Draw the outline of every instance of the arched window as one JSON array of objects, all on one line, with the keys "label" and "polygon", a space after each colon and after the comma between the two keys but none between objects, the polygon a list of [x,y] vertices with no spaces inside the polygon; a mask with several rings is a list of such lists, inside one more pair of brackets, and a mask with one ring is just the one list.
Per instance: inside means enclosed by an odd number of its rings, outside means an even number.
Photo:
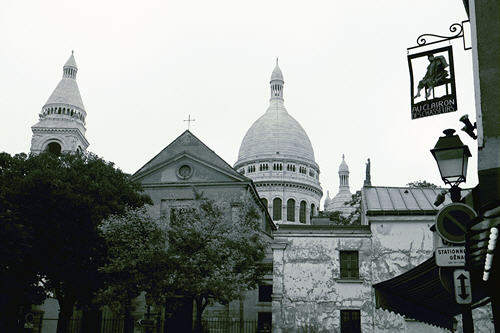
[{"label": "arched window", "polygon": [[266,208],[267,211],[268,208],[268,200],[265,198],[261,198],[262,203],[263,203]]},{"label": "arched window", "polygon": [[282,219],[282,200],[279,198],[275,198],[273,201],[273,220],[277,221]]},{"label": "arched window", "polygon": [[295,222],[295,200],[293,199],[289,199],[287,202],[287,221]]},{"label": "arched window", "polygon": [[304,223],[306,223],[306,203],[305,201],[301,201],[300,205],[299,216],[299,222]]},{"label": "arched window", "polygon": [[311,204],[311,208],[310,215],[311,219],[314,215],[315,217],[315,205],[313,204]]},{"label": "arched window", "polygon": [[59,143],[55,142],[52,142],[47,145],[46,150],[47,151],[51,153],[59,155],[61,152],[61,147]]}]

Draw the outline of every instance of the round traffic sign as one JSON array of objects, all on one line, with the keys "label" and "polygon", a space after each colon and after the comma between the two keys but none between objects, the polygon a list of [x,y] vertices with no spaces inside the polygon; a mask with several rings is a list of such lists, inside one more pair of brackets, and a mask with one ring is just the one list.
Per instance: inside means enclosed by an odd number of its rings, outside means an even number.
[{"label": "round traffic sign", "polygon": [[471,219],[477,216],[476,212],[469,206],[462,203],[452,203],[445,206],[440,210],[436,216],[436,229],[439,235],[445,240],[453,244],[460,244],[465,243],[465,239],[466,227]]}]

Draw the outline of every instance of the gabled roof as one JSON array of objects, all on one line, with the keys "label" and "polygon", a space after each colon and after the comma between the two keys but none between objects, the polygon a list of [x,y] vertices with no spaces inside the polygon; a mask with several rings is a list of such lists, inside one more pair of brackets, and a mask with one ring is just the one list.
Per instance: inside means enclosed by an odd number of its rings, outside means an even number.
[{"label": "gabled roof", "polygon": [[136,179],[149,171],[153,170],[171,160],[171,159],[184,153],[194,156],[220,169],[226,173],[239,180],[247,182],[251,182],[251,179],[247,178],[236,171],[227,163],[213,151],[209,148],[200,140],[188,130],[187,130],[178,137],[143,166],[131,176]]},{"label": "gabled roof", "polygon": [[[441,192],[449,189],[441,188],[421,188],[399,187],[366,186],[362,188],[363,207],[367,215],[387,215],[391,214],[400,215],[406,214],[410,215],[429,214],[434,214],[444,206],[451,203],[450,195],[446,195],[443,203],[438,206],[434,206],[435,199]],[[462,190],[462,196],[464,196],[471,190]]]},{"label": "gabled roof", "polygon": [[178,137],[143,166],[130,177],[134,180],[137,180],[168,164],[173,160],[186,157],[200,162],[206,165],[209,165],[230,176],[237,182],[241,182],[247,186],[256,203],[259,205],[266,216],[266,220],[269,224],[272,230],[277,230],[277,228],[268,212],[267,208],[260,199],[258,193],[252,180],[239,173],[234,169],[213,151],[204,144],[204,143],[188,130],[187,130]]}]

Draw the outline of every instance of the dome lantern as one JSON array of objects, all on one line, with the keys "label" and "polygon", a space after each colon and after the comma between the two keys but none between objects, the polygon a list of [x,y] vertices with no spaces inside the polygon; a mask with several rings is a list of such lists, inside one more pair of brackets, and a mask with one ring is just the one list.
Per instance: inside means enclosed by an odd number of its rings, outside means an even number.
[{"label": "dome lantern", "polygon": [[272,73],[270,82],[271,94],[271,100],[275,99],[282,100],[283,100],[283,88],[284,84],[283,75],[280,68],[279,67],[278,62],[278,58],[276,58],[276,65]]}]

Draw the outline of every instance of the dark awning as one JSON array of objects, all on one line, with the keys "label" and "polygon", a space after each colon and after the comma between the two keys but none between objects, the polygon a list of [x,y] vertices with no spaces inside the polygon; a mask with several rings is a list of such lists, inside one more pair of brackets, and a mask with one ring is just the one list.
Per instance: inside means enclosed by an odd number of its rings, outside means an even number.
[{"label": "dark awning", "polygon": [[[376,298],[376,307],[391,311],[419,321],[451,330],[453,326],[453,317],[462,312],[462,306],[456,303],[454,294],[445,289],[440,279],[440,269],[435,263],[435,257],[431,258],[407,272],[391,279],[374,285]],[[473,304],[485,298],[485,293],[478,290],[473,290]],[[445,281],[448,280],[452,283],[447,276],[452,275],[453,269],[449,268],[445,268],[441,273]],[[471,272],[471,277],[473,281],[477,279],[475,273]],[[452,284],[449,288],[453,288]]]}]

